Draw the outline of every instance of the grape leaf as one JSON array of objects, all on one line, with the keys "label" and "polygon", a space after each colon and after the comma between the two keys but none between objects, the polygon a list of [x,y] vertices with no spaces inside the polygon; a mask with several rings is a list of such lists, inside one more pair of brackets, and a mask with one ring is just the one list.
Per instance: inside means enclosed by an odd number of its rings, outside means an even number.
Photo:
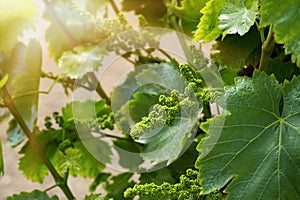
[{"label": "grape leaf", "polygon": [[287,1],[283,4],[278,0],[271,1],[263,0],[261,3],[261,8],[260,12],[261,18],[261,26],[273,25],[275,41],[280,44],[284,44],[286,54],[292,54],[292,61],[297,63],[297,66],[300,66],[300,26],[298,22],[300,19],[300,14],[298,11],[300,8],[300,2],[297,0],[293,0]]},{"label": "grape leaf", "polygon": [[[44,163],[41,159],[40,157],[28,142],[27,142],[22,148],[20,152],[18,153],[23,154],[25,155],[19,159],[19,170],[22,171],[25,177],[32,181],[42,183],[45,177],[48,173],[48,170]],[[58,151],[59,151],[57,147],[58,145],[57,141],[53,141],[53,138],[61,136],[61,132],[56,130],[50,130],[48,131],[44,131],[40,133],[35,136],[37,141],[39,141],[39,144],[41,148],[46,155],[50,160],[54,164],[57,159]]]},{"label": "grape leaf", "polygon": [[36,115],[38,108],[38,94],[40,81],[42,61],[42,50],[40,45],[36,40],[31,40],[26,48],[24,56],[24,62],[25,66],[24,67],[26,71],[25,73],[22,73],[15,76],[12,83],[13,87],[13,93],[12,98],[14,99],[14,103],[18,111],[27,124],[31,131],[34,129],[36,121]]},{"label": "grape leaf", "polygon": [[147,143],[146,147],[142,150],[142,157],[146,160],[154,163],[158,163],[168,161],[168,165],[169,164],[175,161],[180,155],[186,146],[189,142],[190,133],[192,132],[193,128],[197,125],[198,121],[197,121],[196,117],[192,118],[186,118],[182,117],[174,120],[174,125],[170,127],[166,126],[155,135],[150,138],[147,138]]},{"label": "grape leaf", "polygon": [[111,177],[111,179],[108,179],[106,183],[103,183],[103,187],[106,191],[107,193],[106,197],[116,199],[125,199],[121,197],[123,197],[123,192],[127,189],[125,188],[131,187],[135,184],[134,183],[131,179],[133,175],[132,173],[124,173]]},{"label": "grape leaf", "polygon": [[47,2],[44,17],[51,22],[51,26],[47,29],[46,34],[46,39],[48,43],[48,47],[50,55],[57,61],[61,56],[63,52],[71,50],[76,46],[87,44],[92,44],[97,45],[101,42],[107,39],[112,35],[130,29],[127,22],[122,17],[116,18],[106,18],[101,20],[95,16],[79,7],[73,1],[53,0],[55,1]]},{"label": "grape leaf", "polygon": [[203,15],[200,20],[200,22],[197,27],[198,28],[196,32],[195,31],[194,39],[197,41],[204,40],[204,42],[208,42],[213,40],[217,38],[222,32],[223,31],[218,28],[220,23],[218,18],[220,14],[220,8],[226,4],[226,0],[210,0],[210,1],[206,3],[205,7],[200,11]]},{"label": "grape leaf", "polygon": [[[79,168],[74,172],[70,171],[70,173],[74,176],[79,175],[83,177],[87,177],[92,178],[96,177],[105,167],[105,165],[98,160],[87,150],[83,144],[84,143],[77,141],[74,145],[80,152],[82,156],[78,163]],[[107,149],[109,149],[108,146]],[[101,148],[99,151],[100,152]],[[101,155],[103,154],[102,152]]]},{"label": "grape leaf", "polygon": [[111,198],[107,199],[106,197],[101,194],[89,194],[91,195],[86,195],[85,198],[85,200],[114,200]]},{"label": "grape leaf", "polygon": [[256,16],[258,13],[258,2],[257,0],[247,1],[241,1],[231,0],[226,3],[224,7],[221,8],[221,11],[219,17],[219,21],[220,23],[218,28],[222,30],[223,32],[223,36],[224,38],[226,34],[233,34],[237,33],[242,36],[243,35],[248,32],[250,28],[254,23]]},{"label": "grape leaf", "polygon": [[101,66],[101,62],[105,53],[105,51],[98,46],[82,45],[81,45],[74,47],[71,51],[67,51],[62,54],[58,61],[58,66],[62,71],[64,73],[71,78],[82,78],[85,74],[89,72],[93,72],[95,70],[100,66]]},{"label": "grape leaf", "polygon": [[[117,151],[119,158],[119,165],[131,171],[138,170],[136,169],[143,161],[143,159],[139,156],[138,155],[139,152],[140,154],[141,146],[137,143],[136,142],[129,140],[124,140],[120,139],[113,141],[114,144],[117,148],[114,149]],[[129,153],[128,152],[132,153],[136,153],[137,155],[133,156],[128,156]]]},{"label": "grape leaf", "polygon": [[58,59],[64,51],[70,50],[77,45],[84,42],[84,41],[88,41],[89,37],[95,32],[95,23],[92,16],[87,13],[80,11],[72,1],[54,0],[56,1],[47,2],[44,17],[51,21],[51,26],[47,29],[46,34],[46,38],[48,45],[50,55],[56,59]]},{"label": "grape leaf", "polygon": [[123,0],[122,3],[122,10],[125,11],[134,11],[138,16],[139,14],[143,15],[150,25],[155,26],[161,26],[165,25],[161,22],[163,22],[162,18],[163,18],[167,10],[163,0],[158,0],[153,3],[153,1],[149,0],[142,0],[138,1],[134,0]]},{"label": "grape leaf", "polygon": [[0,4],[0,51],[3,51],[6,55],[10,56],[12,50],[13,50],[14,46],[18,41],[18,36],[20,36],[23,30],[27,28],[31,28],[35,25],[36,10],[36,6],[33,0],[13,0],[9,1],[1,1]]},{"label": "grape leaf", "polygon": [[220,72],[223,82],[224,80],[224,85],[232,85],[234,84],[234,80],[236,76],[237,78],[237,74],[239,70],[240,69],[234,68],[225,68],[220,71]]},{"label": "grape leaf", "polygon": [[[42,55],[41,48],[38,42],[34,40],[30,40],[27,47],[20,43],[16,45],[12,53],[11,57],[4,57],[4,59],[1,63],[0,69],[5,73],[9,74],[9,79],[6,86],[10,89],[12,88],[12,96],[15,105],[18,111],[24,120],[31,131],[35,128],[37,118],[38,102],[38,95],[40,79],[41,71],[42,59]],[[24,133],[20,128],[15,122],[11,122],[8,131],[7,130],[9,145],[14,147],[20,143],[25,137]]]},{"label": "grape leaf", "polygon": [[63,174],[64,174],[69,170],[73,172],[73,173],[70,174],[74,174],[74,170],[75,172],[80,170],[80,166],[79,163],[82,157],[83,157],[79,149],[69,148],[65,150],[64,153],[60,152],[58,154],[58,159],[57,161],[58,165],[58,169],[62,175]]},{"label": "grape leaf", "polygon": [[205,5],[205,3],[209,0],[182,0],[178,6],[178,0],[172,0],[168,5],[167,3],[168,11],[172,14],[174,14],[182,20],[182,26],[185,33],[189,34],[195,31],[196,27],[199,22],[202,15],[200,11]]},{"label": "grape leaf", "polygon": [[260,53],[261,45],[259,32],[255,28],[251,28],[249,32],[242,36],[240,36],[237,34],[229,35],[222,40],[218,39],[216,44],[213,45],[213,50],[217,50],[218,52],[212,55],[213,60],[223,67],[243,68],[246,65],[252,64],[250,65],[255,66],[258,64]]},{"label": "grape leaf", "polygon": [[7,131],[7,144],[11,147],[15,147],[19,145],[26,137],[26,136],[15,119],[12,119],[9,123],[9,125]]},{"label": "grape leaf", "polygon": [[5,76],[1,78],[0,83],[0,89],[7,83],[9,75],[8,77],[8,74],[5,74]]},{"label": "grape leaf", "polygon": [[4,163],[3,156],[2,147],[2,143],[0,139],[0,176],[3,176],[4,174]]},{"label": "grape leaf", "polygon": [[209,0],[183,0],[179,3],[182,5],[178,6],[177,3],[177,1],[172,0],[172,1],[168,6],[168,7],[172,13],[173,12],[174,14],[182,19],[190,21],[194,21],[198,22],[201,16],[200,10],[205,6],[205,3]]},{"label": "grape leaf", "polygon": [[134,93],[134,99],[129,101],[129,112],[131,117],[134,122],[138,122],[142,120],[142,117],[147,116],[151,107],[157,103],[158,103],[158,96],[140,92],[136,92],[138,93]]},{"label": "grape leaf", "polygon": [[291,80],[294,74],[295,75],[299,75],[299,68],[291,62],[284,62],[279,58],[277,56],[277,58],[269,60],[268,67],[267,67],[265,72],[268,74],[274,74],[279,83],[283,83],[285,79],[286,80]]},{"label": "grape leaf", "polygon": [[[227,184],[225,191],[228,199],[300,199],[300,181],[300,158],[299,160],[300,149],[297,142],[300,138],[299,125],[299,110],[300,102],[299,97],[300,81],[300,77],[294,77],[292,81],[279,84],[274,76],[269,76],[264,73],[255,72],[253,78],[243,77],[236,78],[236,85],[225,88],[225,95],[216,101],[227,110],[222,115],[218,115],[201,127],[209,132],[202,144],[199,144],[198,148],[201,153],[196,163],[196,167],[201,171],[199,176],[204,193],[208,193],[216,189],[221,189]],[[225,124],[220,127],[220,123],[225,116]]]},{"label": "grape leaf", "polygon": [[204,40],[204,42],[208,42],[218,38],[220,34],[223,34],[223,38],[228,34],[233,34],[238,33],[239,35],[243,35],[248,32],[250,28],[254,23],[256,16],[258,13],[258,0],[238,0],[240,1],[232,0],[228,1],[222,0],[210,0],[206,5],[201,11],[203,14],[197,27],[198,28],[194,36],[195,40]]},{"label": "grape leaf", "polygon": [[81,10],[85,10],[89,12],[94,15],[98,14],[97,13],[105,11],[107,8],[107,6],[108,0],[74,0],[75,3],[77,7]]},{"label": "grape leaf", "polygon": [[37,190],[35,190],[29,193],[27,192],[21,192],[21,193],[17,195],[15,194],[12,196],[6,198],[6,200],[26,200],[30,199],[39,200],[59,200],[59,199],[56,195],[52,197],[49,197],[46,192],[44,192]]},{"label": "grape leaf", "polygon": [[[135,119],[140,117],[140,115],[135,115],[134,112],[139,110],[134,108],[134,104],[140,104],[138,99],[131,99],[135,92],[136,93],[141,92],[147,94],[151,96],[154,95],[158,96],[162,90],[155,85],[145,84],[137,84],[136,76],[145,68],[139,67],[133,71],[128,74],[126,80],[120,85],[114,88],[112,95],[112,110],[114,114],[115,119],[118,126],[124,133],[130,133],[130,127],[134,125],[135,122],[133,121],[132,117]],[[149,111],[148,106],[147,107],[143,107],[143,111],[138,111],[143,113]],[[140,96],[142,95],[137,95]],[[129,109],[130,106],[130,111]]]}]

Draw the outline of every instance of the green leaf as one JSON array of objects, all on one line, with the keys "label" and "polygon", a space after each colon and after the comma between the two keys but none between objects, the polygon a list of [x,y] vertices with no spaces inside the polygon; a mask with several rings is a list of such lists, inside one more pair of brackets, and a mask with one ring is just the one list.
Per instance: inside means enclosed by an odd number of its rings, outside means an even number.
[{"label": "green leaf", "polygon": [[180,3],[176,0],[172,0],[171,3],[167,4],[168,10],[169,13],[170,11],[170,14],[174,14],[182,20],[182,25],[184,32],[188,34],[193,33],[195,30],[199,22],[202,15],[199,11],[204,7],[206,2],[208,2],[208,0],[184,0],[180,1]]},{"label": "green leaf", "polygon": [[0,89],[7,83],[9,75],[8,77],[8,74],[5,74],[5,76],[1,78],[0,83]]},{"label": "green leaf", "polygon": [[[64,174],[69,170],[73,172],[74,171],[78,171],[80,170],[80,166],[79,163],[81,159],[83,156],[80,151],[79,149],[68,148],[63,152],[65,153],[59,152],[58,157],[57,164],[58,162],[58,168],[62,175],[63,174]],[[75,175],[77,174],[76,172]]]},{"label": "green leaf", "polygon": [[194,36],[196,41],[204,40],[204,42],[208,42],[218,38],[220,34],[223,34],[223,38],[228,34],[233,34],[237,33],[242,36],[249,31],[250,27],[254,24],[256,17],[258,13],[258,0],[231,0],[227,1],[223,0],[210,0],[206,5],[201,11],[203,15],[198,25],[198,29]]},{"label": "green leaf", "polygon": [[[137,170],[136,167],[143,163],[143,159],[139,156],[138,155],[139,154],[141,150],[141,146],[137,143],[133,141],[129,140],[125,140],[119,139],[112,142],[116,145],[117,148],[114,149],[118,152],[119,160],[119,164],[123,167],[130,170],[131,171]],[[135,153],[136,155],[134,156],[128,156],[129,152],[131,153]]]},{"label": "green leaf", "polygon": [[168,7],[170,10],[172,12],[177,16],[182,19],[189,21],[199,22],[199,20],[201,16],[200,10],[205,6],[205,3],[209,0],[181,0],[180,5],[181,6],[177,5],[177,1],[173,0],[172,1],[168,6]]},{"label": "green leaf", "polygon": [[11,147],[15,147],[19,145],[26,137],[26,136],[15,119],[12,119],[9,123],[9,125],[7,131],[7,144]]},{"label": "green leaf", "polygon": [[85,198],[85,200],[114,200],[112,198],[108,199],[104,196],[101,194],[89,194],[91,195],[86,195]]},{"label": "green leaf", "polygon": [[258,13],[258,2],[257,0],[245,1],[246,0],[242,1],[231,0],[226,3],[224,7],[221,8],[221,11],[219,17],[219,21],[220,23],[218,28],[222,30],[223,32],[223,36],[224,38],[226,34],[233,34],[237,33],[242,36],[243,35],[248,32],[250,28],[254,23],[254,22]]},{"label": "green leaf", "polygon": [[154,183],[158,185],[162,184],[165,182],[167,182],[171,184],[174,184],[176,179],[173,177],[172,172],[170,169],[166,168],[162,168],[158,170],[152,172],[146,173],[141,174],[141,175],[139,179],[139,184],[152,183]]},{"label": "green leaf", "polygon": [[13,87],[13,93],[12,98],[14,99],[14,103],[18,111],[32,132],[34,130],[37,118],[39,89],[42,61],[42,50],[40,45],[36,40],[31,40],[25,50],[24,57],[24,66],[21,65],[23,69],[19,69],[20,71],[25,69],[25,73],[21,73],[13,77],[12,85]]},{"label": "green leaf", "polygon": [[[1,60],[0,65],[0,70],[5,73],[9,75],[9,79],[7,83],[7,88],[11,89],[12,98],[17,109],[31,131],[35,128],[37,118],[39,89],[40,78],[41,72],[42,58],[42,51],[39,43],[34,40],[30,40],[28,46],[18,43],[15,47],[10,57],[3,56],[3,60]],[[22,137],[25,138],[24,136],[20,137],[22,135],[21,130],[18,126],[11,124],[11,125],[8,131],[9,137],[8,141],[13,141],[12,146],[16,145],[22,141]],[[13,135],[17,136],[18,138],[13,139]]]},{"label": "green leaf", "polygon": [[291,62],[283,62],[280,58],[276,58],[274,59],[270,59],[268,65],[265,72],[268,74],[274,74],[279,83],[283,83],[286,80],[291,80],[294,74],[295,75],[299,75],[299,68],[296,66]]},{"label": "green leaf", "polygon": [[[99,126],[97,119],[111,113],[110,107],[106,105],[104,100],[98,101],[94,101],[88,100],[83,102],[75,101],[69,103],[62,109],[63,117],[64,122],[66,122],[65,128],[71,131],[76,133],[77,140],[81,140],[83,142],[75,141],[73,143],[74,147],[80,150],[83,157],[79,161],[80,170],[74,171],[74,174],[71,170],[70,172],[74,176],[78,174],[84,177],[95,177],[101,172],[104,167],[104,163],[110,163],[112,153],[111,148],[107,142],[101,140],[93,136],[92,132],[94,125]],[[87,127],[91,121],[92,124],[91,127]],[[69,138],[73,141],[75,139]]]},{"label": "green leaf", "polygon": [[108,0],[74,0],[75,3],[77,7],[81,10],[85,10],[89,12],[94,15],[97,15],[99,13],[104,13],[104,12],[107,8]]},{"label": "green leaf", "polygon": [[168,161],[168,165],[169,164],[175,161],[180,155],[184,149],[185,145],[189,144],[189,137],[193,129],[198,123],[196,117],[192,118],[184,118],[183,117],[175,119],[173,126],[169,127],[167,126],[163,127],[160,131],[151,137],[147,138],[147,143],[146,147],[142,150],[142,157],[146,160],[154,163],[158,163]]},{"label": "green leaf", "polygon": [[35,25],[36,10],[36,6],[33,0],[11,0],[9,1],[1,1],[0,4],[0,51],[3,51],[6,55],[10,56],[11,52],[18,41],[18,36],[20,36],[24,29],[31,28]]},{"label": "green leaf", "polygon": [[[78,168],[74,168],[74,170],[70,170],[70,174],[74,176],[79,175],[83,177],[87,177],[92,178],[96,177],[105,167],[105,164],[104,164],[97,159],[87,150],[83,143],[78,141],[74,145],[79,151],[82,156],[78,163],[77,162]],[[108,151],[101,151],[103,152],[99,154],[101,155],[107,152]],[[101,149],[99,149],[98,152],[99,153]],[[109,149],[109,147],[105,147],[108,149]],[[101,161],[104,159],[102,157],[102,159]]]},{"label": "green leaf", "polygon": [[133,175],[132,173],[124,173],[114,176],[105,183],[103,184],[103,188],[105,189],[107,193],[106,197],[116,199],[126,199],[124,198],[123,198],[123,194],[126,189],[126,188],[131,187],[135,184],[134,183],[131,179]]},{"label": "green leaf", "polygon": [[211,0],[205,4],[207,5],[200,11],[203,15],[200,20],[200,22],[197,27],[198,28],[193,38],[197,41],[203,40],[205,42],[209,42],[219,37],[219,36],[222,32],[223,31],[219,29],[219,24],[220,24],[219,20],[220,10],[226,3],[226,1],[224,0]]},{"label": "green leaf", "polygon": [[99,66],[101,66],[101,62],[105,54],[105,51],[98,46],[82,45],[74,47],[71,51],[67,51],[62,54],[58,61],[58,66],[62,71],[64,73],[71,78],[76,78],[74,79],[82,78],[85,74],[89,72],[93,72],[95,69],[96,71]]},{"label": "green leaf", "polygon": [[292,61],[297,63],[297,66],[300,66],[300,26],[298,22],[300,19],[300,14],[298,11],[300,8],[300,2],[297,0],[291,0],[287,1],[283,4],[278,0],[269,1],[267,0],[262,0],[261,3],[260,16],[261,14],[261,25],[264,26],[273,25],[275,41],[280,44],[284,44],[286,54],[292,54]]},{"label": "green leaf", "polygon": [[138,15],[140,14],[143,15],[150,25],[155,26],[163,26],[163,18],[166,13],[167,9],[165,5],[163,0],[158,0],[153,3],[153,1],[149,0],[142,0],[138,1],[134,0],[123,0],[122,3],[122,10],[125,11],[134,11],[135,14]]},{"label": "green leaf", "polygon": [[247,34],[240,36],[237,34],[229,35],[222,40],[218,39],[216,44],[213,45],[213,50],[217,50],[219,52],[212,55],[213,60],[223,67],[230,67],[239,69],[250,64],[255,67],[258,64],[259,60],[261,45],[260,39],[260,35],[256,28],[251,28]]},{"label": "green leaf", "polygon": [[50,55],[56,59],[60,57],[64,51],[70,50],[77,45],[84,42],[84,40],[88,41],[88,37],[95,32],[95,23],[92,16],[79,10],[76,6],[72,1],[55,0],[47,3],[44,15],[46,19],[51,21],[51,26],[47,29],[45,37],[48,43],[48,47]]},{"label": "green leaf", "polygon": [[[154,102],[154,95],[158,96],[163,90],[156,84],[150,81],[150,84],[147,83],[143,84],[144,83],[139,84],[137,83],[136,76],[142,72],[140,71],[146,70],[145,67],[137,67],[134,71],[129,73],[125,81],[120,85],[114,88],[112,95],[112,110],[114,114],[115,119],[118,126],[124,133],[130,133],[130,129],[135,123],[133,120],[141,117],[141,113],[145,113],[149,111],[149,106],[143,107],[143,111],[139,111],[140,107],[135,109],[135,105],[141,105],[139,99],[133,99],[134,94],[140,92],[146,95],[153,97],[151,101],[147,100],[147,106],[152,101]],[[134,114],[137,110],[140,114]],[[142,98],[142,95],[136,95]],[[161,83],[159,81],[155,83]],[[158,66],[157,68],[159,68],[159,64]],[[145,71],[144,77],[146,73]],[[164,75],[167,76],[167,74]]]},{"label": "green leaf", "polygon": [[[224,192],[228,193],[227,199],[299,199],[300,183],[300,160],[299,158],[300,150],[298,142],[300,140],[299,123],[300,116],[299,113],[300,102],[299,97],[300,81],[300,77],[294,77],[292,81],[279,84],[276,80],[274,76],[269,76],[264,73],[256,72],[252,78],[245,77],[236,79],[236,85],[225,88],[225,95],[216,101],[227,111],[215,117],[203,126],[209,127],[207,136],[202,144],[197,147],[201,153],[195,166],[200,170],[200,178],[204,193],[208,193],[214,190],[223,188],[227,184]],[[225,116],[225,122],[222,127],[222,124]]]},{"label": "green leaf", "polygon": [[3,176],[4,174],[4,162],[2,148],[2,143],[0,139],[0,176]]},{"label": "green leaf", "polygon": [[[32,147],[28,141],[22,148],[20,152],[20,154],[24,154],[24,156],[20,158],[19,163],[19,170],[22,171],[25,177],[32,181],[42,183],[45,177],[48,173],[48,170],[44,163],[41,159],[40,157]],[[53,137],[56,137],[62,134],[60,131],[52,130],[49,131],[45,131],[40,133],[36,135],[36,139],[39,143],[40,146],[52,163],[55,163],[59,151],[57,147],[58,143],[55,141],[53,141]]]},{"label": "green leaf", "polygon": [[124,31],[130,28],[126,22],[120,18],[106,18],[102,20],[93,15],[85,10],[84,10],[73,1],[54,0],[46,3],[46,7],[44,17],[51,22],[51,26],[47,29],[45,37],[48,44],[49,53],[56,61],[62,56],[63,52],[72,50],[75,47],[81,45],[97,45],[101,42],[107,39],[114,34]]},{"label": "green leaf", "polygon": [[56,195],[52,197],[49,197],[46,192],[44,192],[37,190],[35,190],[29,193],[30,192],[21,192],[21,193],[17,195],[15,194],[12,196],[6,198],[6,200],[26,200],[30,199],[39,200],[59,200],[59,199]]},{"label": "green leaf", "polygon": [[138,122],[142,120],[142,117],[147,116],[149,112],[151,107],[157,103],[158,103],[158,98],[160,98],[156,95],[155,95],[139,92],[133,94],[134,99],[129,101],[129,110],[130,116],[131,116],[133,121],[137,123]]},{"label": "green leaf", "polygon": [[220,72],[223,82],[224,80],[224,85],[232,85],[234,84],[234,80],[236,76],[237,78],[237,74],[239,70],[238,68],[225,68],[220,71]]}]

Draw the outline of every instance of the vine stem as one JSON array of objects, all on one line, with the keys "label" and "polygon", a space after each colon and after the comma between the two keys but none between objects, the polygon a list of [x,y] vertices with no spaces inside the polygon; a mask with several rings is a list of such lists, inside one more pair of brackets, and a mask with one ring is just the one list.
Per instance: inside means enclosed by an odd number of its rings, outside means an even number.
[{"label": "vine stem", "polygon": [[110,106],[111,104],[111,100],[107,94],[105,92],[97,78],[95,74],[93,72],[92,74],[91,72],[90,77],[92,80],[92,82],[96,82],[97,83],[96,87],[96,91],[99,95],[101,97],[106,100],[106,104]]},{"label": "vine stem", "polygon": [[[76,84],[76,86],[78,86],[90,91],[94,90],[94,88],[93,87],[89,87],[79,83],[75,83],[76,82],[72,79],[69,79],[61,78],[57,76],[54,76],[43,71],[41,77],[51,79],[57,82],[69,84],[74,86]],[[110,105],[111,103],[111,101],[107,94],[105,92],[100,83],[97,79],[95,75],[93,73],[91,76],[92,81],[95,82],[93,81],[97,82],[96,91],[100,97],[101,97],[106,100],[107,105]],[[48,91],[46,92],[37,92],[40,93],[48,93]]]},{"label": "vine stem", "polygon": [[3,99],[5,104],[18,123],[28,139],[30,144],[42,160],[50,172],[54,179],[56,183],[61,189],[65,195],[69,200],[74,199],[75,199],[66,182],[59,174],[54,167],[48,158],[39,145],[34,135],[31,131],[18,111],[14,103],[12,98],[9,93],[5,85],[2,89],[3,95]]},{"label": "vine stem", "polygon": [[259,66],[259,70],[261,71],[265,71],[268,65],[269,59],[273,51],[275,43],[274,36],[274,34],[272,26],[270,26],[268,34],[266,41],[263,42],[262,47],[262,51]]},{"label": "vine stem", "polygon": [[120,12],[115,2],[113,1],[115,0],[109,0],[110,3],[113,9],[117,16],[118,15],[119,15]]}]

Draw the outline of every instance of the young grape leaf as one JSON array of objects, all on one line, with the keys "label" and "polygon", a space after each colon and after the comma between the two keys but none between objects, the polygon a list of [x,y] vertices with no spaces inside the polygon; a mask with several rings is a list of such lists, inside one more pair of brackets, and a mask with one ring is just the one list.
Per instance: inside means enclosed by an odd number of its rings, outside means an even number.
[{"label": "young grape leaf", "polygon": [[[300,150],[298,142],[300,139],[299,113],[300,103],[299,93],[300,87],[300,77],[294,77],[292,81],[279,84],[274,76],[269,76],[264,73],[256,72],[252,79],[248,77],[242,77],[236,78],[236,85],[225,88],[225,95],[216,101],[227,111],[220,115],[216,116],[201,127],[208,131],[208,135],[198,147],[200,154],[196,166],[200,171],[199,179],[200,178],[204,193],[208,193],[214,190],[222,188],[226,186],[227,199],[300,199],[300,156],[299,158]],[[220,122],[225,116],[225,124],[221,127]]]},{"label": "young grape leaf", "polygon": [[224,38],[226,34],[233,34],[237,33],[242,36],[243,35],[248,32],[250,28],[254,23],[256,16],[258,13],[258,2],[257,0],[247,1],[241,1],[231,0],[226,3],[224,7],[222,7],[220,12],[219,19],[219,24],[218,28],[222,30],[223,32],[223,36]]},{"label": "young grape leaf", "polygon": [[88,13],[78,9],[75,4],[71,1],[54,0],[56,1],[47,2],[44,16],[47,20],[51,21],[51,26],[47,29],[46,34],[46,39],[48,43],[49,52],[51,56],[57,59],[61,56],[64,51],[70,50],[77,45],[85,42],[83,41],[89,41],[94,34],[95,36],[95,31],[96,23],[92,15],[89,15]]},{"label": "young grape leaf", "polygon": [[209,42],[219,37],[219,36],[222,32],[223,31],[219,29],[219,24],[220,24],[219,20],[220,10],[226,3],[226,1],[224,0],[210,0],[210,1],[206,3],[205,7],[200,11],[203,15],[200,20],[200,22],[197,27],[198,28],[196,32],[195,31],[194,39],[197,41],[204,40],[204,42]]},{"label": "young grape leaf", "polygon": [[79,163],[81,159],[83,156],[80,151],[80,150],[73,148],[69,148],[62,152],[58,152],[58,158],[57,162],[58,166],[58,170],[59,170],[61,174],[65,174],[68,170],[72,171],[73,173],[71,173],[76,175],[78,173],[74,173],[75,170],[75,172],[80,170],[80,166]]},{"label": "young grape leaf", "polygon": [[33,0],[12,0],[8,1],[1,1],[0,4],[0,51],[3,51],[6,55],[10,56],[11,52],[18,41],[18,36],[20,36],[23,30],[27,28],[31,28],[35,25],[36,10],[36,6]]},{"label": "young grape leaf", "polygon": [[[87,44],[92,45],[97,45],[101,42],[107,39],[116,33],[119,33],[132,28],[122,16],[118,18],[107,18],[101,19],[95,16],[79,7],[72,1],[54,0],[46,3],[46,8],[44,17],[51,22],[51,26],[47,29],[45,37],[48,43],[48,47],[50,55],[57,61],[60,58],[64,51],[70,51],[76,46]],[[112,44],[116,46],[118,45]]]},{"label": "young grape leaf", "polygon": [[218,38],[221,33],[223,34],[223,38],[228,34],[233,34],[237,33],[242,36],[249,31],[250,27],[254,24],[256,17],[258,13],[258,0],[242,0],[238,1],[232,0],[228,1],[222,0],[210,0],[206,5],[201,11],[203,15],[198,25],[198,29],[194,36],[196,40],[204,40],[204,42],[208,42],[217,38]]},{"label": "young grape leaf", "polygon": [[80,45],[75,47],[70,51],[65,51],[59,59],[58,62],[58,66],[62,71],[64,73],[71,78],[82,78],[85,74],[89,72],[93,72],[95,70],[100,66],[101,66],[101,62],[105,54],[105,51],[98,46],[99,47],[92,45]]},{"label": "young grape leaf", "polygon": [[74,0],[74,2],[79,9],[81,10],[85,10],[89,12],[94,15],[97,15],[97,13],[102,12],[104,12],[107,8],[108,0],[78,0]]},{"label": "young grape leaf", "polygon": [[298,12],[300,8],[300,2],[297,0],[292,0],[286,1],[283,5],[280,0],[274,0],[270,1],[266,0],[262,0],[261,3],[261,8],[260,12],[261,18],[261,25],[264,26],[273,25],[273,29],[275,34],[275,41],[280,44],[284,44],[286,54],[292,54],[292,61],[297,63],[297,66],[300,66],[300,24],[298,23],[300,19],[300,13]]},{"label": "young grape leaf", "polygon": [[6,198],[6,200],[26,200],[30,199],[39,200],[59,200],[59,199],[56,195],[52,197],[49,197],[46,192],[44,192],[37,190],[35,190],[29,193],[30,192],[22,192],[19,194],[15,194],[12,196]]},{"label": "young grape leaf", "polygon": [[1,139],[0,141],[0,176],[3,176],[4,174],[4,161],[3,157],[2,144]]}]

